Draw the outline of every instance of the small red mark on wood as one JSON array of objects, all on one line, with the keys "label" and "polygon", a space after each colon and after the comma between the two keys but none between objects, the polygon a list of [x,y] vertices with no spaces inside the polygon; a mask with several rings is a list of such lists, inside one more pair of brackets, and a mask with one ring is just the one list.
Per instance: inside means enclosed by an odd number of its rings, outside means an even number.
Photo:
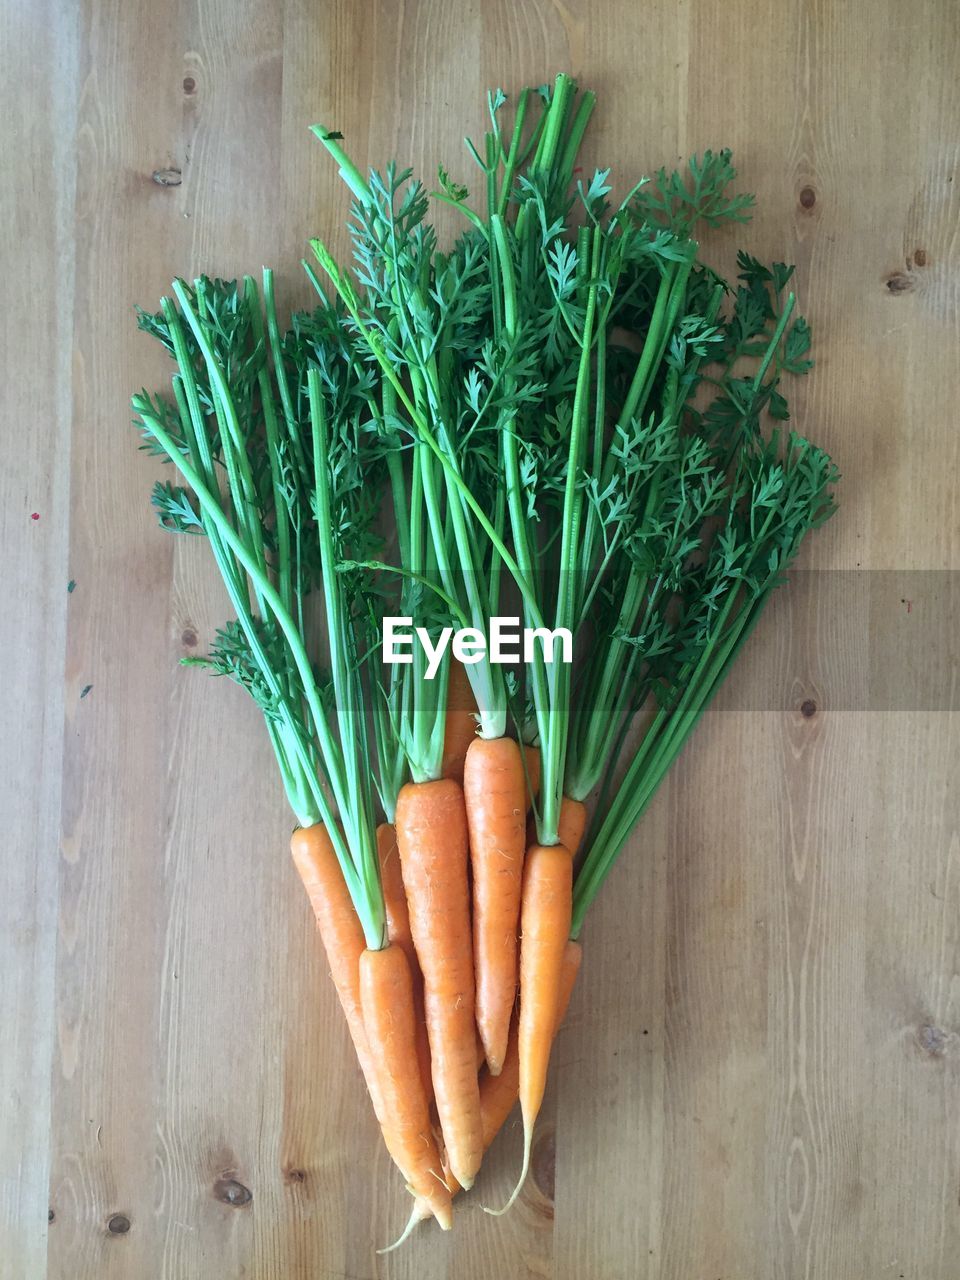
[{"label": "small red mark on wood", "polygon": [[40,512],[32,512],[30,515],[30,519],[34,521],[40,521]]}]

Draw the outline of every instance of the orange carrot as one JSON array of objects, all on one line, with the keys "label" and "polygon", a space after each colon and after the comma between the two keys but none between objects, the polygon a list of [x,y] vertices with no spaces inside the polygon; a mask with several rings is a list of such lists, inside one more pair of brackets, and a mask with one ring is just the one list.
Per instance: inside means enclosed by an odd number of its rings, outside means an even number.
[{"label": "orange carrot", "polygon": [[407,958],[413,986],[413,996],[416,1027],[415,1044],[424,1089],[429,1103],[433,1096],[429,1044],[424,1013],[423,981],[410,928],[408,908],[403,881],[395,829],[392,824],[384,823],[377,827],[377,845],[389,940],[402,948]]},{"label": "orange carrot", "polygon": [[[512,1024],[509,1042],[501,1073],[498,1077],[485,1072],[480,1081],[481,1114],[484,1152],[488,1150],[512,1111],[518,1099],[520,1071],[516,1016]],[[568,939],[564,950],[561,971],[560,997],[556,1027],[557,1031],[565,1018],[582,959],[581,943]],[[431,1216],[430,1206],[423,1200],[418,1200],[415,1210],[416,1220],[421,1221]],[[455,1196],[461,1189],[455,1179],[448,1175],[451,1193]]]},{"label": "orange carrot", "polygon": [[476,982],[476,1018],[491,1074],[499,1075],[506,1049],[517,984],[517,939],[525,842],[525,780],[523,758],[518,743],[508,738],[485,739],[477,737],[467,752],[464,773],[464,796],[469,829],[473,908],[473,948]]},{"label": "orange carrot", "polygon": [[[446,1153],[442,1145],[442,1135],[437,1127],[438,1142],[440,1142],[441,1156],[443,1160],[444,1173],[448,1186],[452,1189],[461,1190],[460,1185],[450,1169]],[[479,1030],[476,1030],[476,1070],[479,1077],[486,1063],[486,1056]],[[432,1215],[430,1209],[419,1201],[420,1209],[414,1211],[417,1222]],[[481,1101],[481,1128],[483,1122]]]},{"label": "orange carrot", "polygon": [[[558,841],[570,850],[572,856],[576,857],[584,833],[586,821],[586,810],[584,804],[564,795],[562,799],[558,823]],[[535,818],[531,814],[527,823],[527,843],[528,847],[537,842]]]},{"label": "orange carrot", "polygon": [[434,1095],[450,1168],[462,1186],[471,1186],[482,1157],[482,1134],[476,1064],[474,979],[467,872],[467,825],[462,789],[451,779],[406,784],[400,791],[396,812],[396,828],[412,934],[424,982],[426,1020],[430,1046]]},{"label": "orange carrot", "polygon": [[401,869],[395,827],[389,823],[380,823],[376,830],[378,857],[389,939],[403,949],[409,961],[415,954]]},{"label": "orange carrot", "polygon": [[[502,1071],[499,1076],[485,1075],[481,1081],[480,1088],[484,1149],[486,1151],[505,1122],[518,1098],[520,1081],[520,1066],[517,1021],[515,1017]],[[554,1036],[562,1023],[567,1011],[582,959],[582,948],[579,942],[568,938],[562,956],[558,1006]]]},{"label": "orange carrot", "polygon": [[359,961],[360,989],[363,1015],[378,1092],[391,1123],[383,1132],[391,1155],[407,1179],[412,1193],[427,1203],[442,1229],[449,1230],[452,1225],[450,1193],[443,1176],[439,1153],[430,1129],[429,1106],[420,1077],[415,1045],[416,1031],[412,981],[408,962],[402,947],[392,943],[380,950],[364,950]]},{"label": "orange carrot", "polygon": [[527,811],[531,808],[538,795],[541,770],[541,758],[539,746],[524,744],[523,749],[524,756],[527,796]]},{"label": "orange carrot", "polygon": [[291,839],[291,853],[311,903],[334,983],[373,1105],[382,1127],[384,1113],[378,1097],[361,1007],[359,975],[359,960],[366,946],[361,924],[353,905],[335,851],[325,828],[321,823],[295,830]]},{"label": "orange carrot", "polygon": [[519,1047],[519,1090],[524,1130],[524,1155],[520,1179],[503,1212],[511,1206],[524,1182],[529,1166],[534,1126],[543,1098],[559,1000],[562,958],[570,930],[572,911],[572,854],[563,844],[547,846],[536,844],[527,850],[524,873],[521,917]]},{"label": "orange carrot", "polygon": [[462,784],[464,773],[464,762],[469,748],[477,735],[476,705],[465,669],[459,661],[453,660],[450,665],[445,726],[444,748],[441,772],[444,778],[451,778]]},{"label": "orange carrot", "polygon": [[[514,1015],[506,1054],[500,1076],[482,1073],[479,1089],[480,1095],[483,1148],[486,1152],[511,1112],[518,1098],[520,1074],[517,1019]],[[568,939],[563,950],[557,1029],[564,1019],[582,960],[582,948],[579,942]],[[564,797],[561,810],[560,827],[564,829],[564,814],[574,818],[579,810],[583,815],[583,805]],[[575,840],[576,828],[572,822],[566,829],[572,840],[569,851],[575,856],[578,851],[583,828],[583,819],[581,815],[580,834]],[[414,1221],[421,1221],[431,1216],[430,1206],[418,1199],[414,1212]],[[447,1179],[453,1196],[462,1188],[448,1171]]]},{"label": "orange carrot", "polygon": [[584,804],[567,796],[562,796],[561,805],[558,823],[558,835],[559,843],[565,846],[570,852],[572,857],[576,856],[584,833],[586,822],[586,810]]},{"label": "orange carrot", "polygon": [[559,1003],[560,973],[564,949],[569,936],[572,911],[572,857],[565,845],[535,846],[528,851],[523,891],[521,961],[521,1001],[518,1034],[520,1062],[520,1096],[526,1129],[532,1129],[544,1092],[549,1054]]}]

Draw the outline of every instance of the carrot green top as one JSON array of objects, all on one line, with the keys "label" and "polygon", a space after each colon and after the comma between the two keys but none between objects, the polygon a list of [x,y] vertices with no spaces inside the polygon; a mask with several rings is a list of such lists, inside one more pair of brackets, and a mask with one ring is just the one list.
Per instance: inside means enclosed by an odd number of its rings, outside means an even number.
[{"label": "carrot green top", "polygon": [[[353,194],[354,274],[339,266],[319,239],[313,249],[405,416],[405,426],[442,477],[431,522],[441,579],[457,615],[480,627],[497,610],[501,566],[514,582],[529,627],[565,628],[575,636],[575,663],[550,662],[535,645],[517,686],[489,667],[471,670],[484,734],[502,733],[504,698],[515,694],[514,718],[540,740],[542,771],[537,838],[554,843],[562,793],[584,800],[601,785],[600,827],[579,876],[577,926],[655,786],[681,747],[807,531],[830,515],[835,474],[827,456],[799,436],[763,438],[763,421],[788,417],[780,379],[808,370],[809,331],[786,287],[793,269],[740,255],[735,289],[700,261],[695,229],[748,220],[753,197],[729,192],[735,173],[728,150],[695,155],[686,170],[641,178],[618,203],[610,201],[609,169],[577,181],[577,157],[595,99],[561,74],[553,86],[520,92],[511,129],[503,126],[505,95],[488,94],[490,127],[481,146],[467,145],[483,176],[483,208],[470,207],[468,191],[442,170],[434,199],[462,212],[468,227],[450,255],[439,253],[428,215],[430,198],[407,170],[361,175],[334,132],[315,127]],[[624,750],[631,726],[644,706],[652,725],[635,755]],[[462,584],[448,574],[451,559],[465,571]]]},{"label": "carrot green top", "polygon": [[[385,921],[377,858],[366,721],[349,592],[340,568],[346,546],[369,543],[371,515],[363,500],[364,443],[362,406],[366,392],[362,366],[345,346],[340,318],[329,309],[301,318],[283,340],[276,319],[272,275],[266,271],[262,298],[250,276],[241,285],[201,278],[191,287],[178,280],[156,316],[141,312],[141,327],[161,340],[177,362],[172,399],[140,393],[132,401],[148,449],[174,463],[187,487],[158,482],[152,497],[163,525],[175,531],[205,534],[237,619],[220,630],[208,657],[186,661],[234,679],[249,691],[262,711],[290,803],[301,825],[325,822],[370,947],[384,945]],[[314,586],[320,589],[330,667],[323,675],[307,597]]]},{"label": "carrot green top", "polygon": [[[509,126],[502,91],[487,95],[488,126],[481,145],[466,144],[482,175],[479,203],[442,168],[433,193],[397,165],[363,176],[334,132],[314,127],[351,192],[352,269],[339,264],[321,239],[310,242],[321,272],[304,262],[320,303],[281,334],[269,270],[262,283],[177,282],[158,315],[140,319],[174,356],[173,398],[133,398],[148,447],[175,463],[187,486],[157,485],[153,500],[166,528],[206,534],[235,614],[202,664],[245,685],[262,709],[290,803],[302,823],[327,823],[370,946],[384,937],[374,833],[374,787],[389,819],[403,782],[440,776],[449,658],[431,679],[423,649],[415,643],[410,665],[385,669],[378,655],[383,618],[398,610],[432,635],[449,623],[490,635],[490,618],[518,606],[527,628],[572,635],[573,664],[535,642],[513,672],[488,659],[468,666],[482,737],[499,738],[512,719],[542,750],[537,839],[556,844],[561,798],[600,795],[575,887],[574,934],[634,826],[719,686],[807,532],[830,516],[836,472],[824,451],[778,425],[789,418],[783,379],[809,370],[810,332],[789,289],[793,268],[739,254],[737,282],[730,284],[702,261],[695,231],[748,220],[752,197],[730,192],[735,173],[728,150],[693,156],[685,170],[642,177],[614,201],[608,168],[582,176],[578,158],[596,100],[563,74],[551,85],[521,91]],[[452,249],[442,251],[429,217],[432,203],[454,207],[466,222]]]}]

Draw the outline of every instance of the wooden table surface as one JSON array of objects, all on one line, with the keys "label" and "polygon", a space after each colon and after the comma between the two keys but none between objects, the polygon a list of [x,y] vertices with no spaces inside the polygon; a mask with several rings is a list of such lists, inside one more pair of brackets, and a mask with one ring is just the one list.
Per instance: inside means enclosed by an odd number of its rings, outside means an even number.
[{"label": "wooden table surface", "polygon": [[[956,572],[960,567],[957,392],[960,385],[960,20],[953,0],[658,0],[485,0],[182,0],[2,0],[3,250],[3,540],[0,963],[0,1271],[1,1280],[332,1280],[541,1277],[557,1280],[955,1280],[960,1273],[960,827]],[[841,514],[804,549],[803,574],[780,596],[629,847],[588,924],[584,973],[557,1050],[532,1180],[513,1214],[494,1222],[479,1207],[502,1199],[519,1164],[516,1126],[500,1142],[449,1238],[427,1227],[401,1253],[375,1256],[406,1216],[405,1194],[381,1150],[286,842],[291,825],[257,714],[237,689],[177,667],[225,617],[225,599],[201,546],[161,534],[146,500],[156,468],[137,451],[127,397],[163,381],[166,363],[133,323],[133,303],[154,304],[175,274],[236,274],[274,263],[286,303],[308,300],[297,261],[310,233],[341,234],[345,192],[306,127],[317,120],[342,129],[361,164],[401,157],[430,177],[441,158],[458,177],[469,172],[460,137],[483,129],[483,90],[540,82],[567,68],[601,97],[587,151],[624,179],[707,146],[731,145],[760,212],[740,238],[755,254],[798,262],[798,291],[814,328],[818,366],[796,398],[796,425],[832,450],[844,474]],[[729,268],[736,237],[723,235],[709,251]]]}]

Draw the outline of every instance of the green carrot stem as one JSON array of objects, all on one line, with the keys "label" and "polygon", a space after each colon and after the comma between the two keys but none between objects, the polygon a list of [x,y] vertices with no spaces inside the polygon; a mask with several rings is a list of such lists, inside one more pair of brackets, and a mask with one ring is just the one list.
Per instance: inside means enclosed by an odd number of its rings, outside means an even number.
[{"label": "green carrot stem", "polygon": [[[291,559],[289,514],[283,491],[278,422],[272,389],[267,365],[265,360],[258,373],[258,384],[264,421],[272,490],[277,544],[277,557],[276,576],[281,598],[288,611],[293,608],[293,590],[291,578]],[[254,337],[258,345],[265,346],[264,324],[257,290],[251,276],[244,277],[244,292],[251,318]]]},{"label": "green carrot stem", "polygon": [[310,476],[301,434],[299,417],[294,406],[282,350],[282,345],[277,317],[273,273],[271,269],[263,268],[263,292],[270,354],[288,438],[292,446],[295,464],[302,479],[306,482]]},{"label": "green carrot stem", "polygon": [[[350,808],[342,777],[341,761],[316,686],[311,665],[298,630],[274,587],[265,576],[256,559],[233,528],[196,469],[186,460],[158,419],[150,416],[150,430],[194,491],[203,510],[250,577],[254,580],[284,635],[297,669],[319,738],[327,774],[340,814],[350,813]],[[384,935],[384,915],[382,901],[368,900],[364,895],[360,870],[340,836],[330,805],[322,789],[316,785],[314,795],[338,854],[338,858],[363,926],[368,945],[379,949]],[[254,628],[249,636],[253,648],[258,642]],[[263,654],[264,672],[270,672],[269,662]],[[279,699],[281,693],[274,678],[273,684]],[[148,415],[140,411],[145,420]]]},{"label": "green carrot stem", "polygon": [[525,599],[537,626],[543,626],[535,595],[520,571],[515,560],[477,500],[464,482],[453,462],[430,429],[422,412],[414,405],[388,357],[379,338],[362,320],[356,296],[347,278],[342,274],[322,242],[315,240],[311,244],[319,260],[337,289],[366,344],[395,390],[419,436],[440,462],[449,485],[455,489],[490,539]]},{"label": "green carrot stem", "polygon": [[[237,413],[226,378],[215,356],[197,309],[191,304],[184,282],[176,279],[172,286],[181,310],[190,327],[206,363],[229,481],[236,519],[255,557],[259,569],[265,572],[266,566],[260,518],[253,479]],[[202,298],[201,282],[197,282],[198,298]],[[251,576],[256,594],[258,581]]]}]

